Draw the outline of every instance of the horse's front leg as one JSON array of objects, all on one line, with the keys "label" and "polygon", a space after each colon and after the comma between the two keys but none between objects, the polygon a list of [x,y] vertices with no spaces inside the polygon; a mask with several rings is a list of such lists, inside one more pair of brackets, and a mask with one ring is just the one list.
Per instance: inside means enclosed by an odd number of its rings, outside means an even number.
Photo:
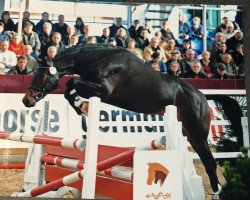
[{"label": "horse's front leg", "polygon": [[85,98],[89,98],[93,96],[97,96],[100,97],[100,89],[99,85],[94,84],[94,83],[82,81],[81,79],[77,78],[72,78],[66,83],[67,88],[64,94],[65,97],[77,113],[79,115],[83,114],[86,115],[87,115],[88,111],[88,102],[81,99],[80,96]]}]

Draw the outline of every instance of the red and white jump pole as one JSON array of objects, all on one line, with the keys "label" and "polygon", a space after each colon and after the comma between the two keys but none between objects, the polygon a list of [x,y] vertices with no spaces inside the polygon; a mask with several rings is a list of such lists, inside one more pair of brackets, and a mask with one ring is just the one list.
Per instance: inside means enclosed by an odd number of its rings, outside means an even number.
[{"label": "red and white jump pole", "polygon": [[[145,147],[132,149],[112,157],[97,164],[97,171],[101,172],[102,171],[110,168],[114,166],[122,163],[132,159],[135,152],[135,151],[144,149],[145,150],[154,150],[161,149],[164,144],[165,138],[165,136],[162,136],[162,137],[152,141],[150,145],[148,145]],[[18,197],[35,197],[55,189],[57,189],[64,186],[67,186],[84,178],[84,169],[82,170],[74,173],[57,180],[51,182],[45,185],[40,186],[23,193],[19,194]]]},{"label": "red and white jump pole", "polygon": [[78,149],[82,151],[85,149],[86,144],[86,140],[82,139],[76,139],[72,140],[66,139],[59,137],[50,136],[44,135],[29,135],[22,133],[13,133],[0,131],[0,139],[2,139],[14,141],[30,143],[57,146],[63,147],[72,148]]}]

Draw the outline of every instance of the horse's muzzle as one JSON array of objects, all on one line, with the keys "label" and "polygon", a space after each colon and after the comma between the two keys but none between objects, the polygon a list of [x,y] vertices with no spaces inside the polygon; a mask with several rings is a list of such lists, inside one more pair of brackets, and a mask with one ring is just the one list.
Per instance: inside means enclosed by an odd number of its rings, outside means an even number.
[{"label": "horse's muzzle", "polygon": [[36,101],[34,97],[31,95],[29,91],[28,90],[22,100],[23,104],[27,107],[34,107],[36,105]]}]

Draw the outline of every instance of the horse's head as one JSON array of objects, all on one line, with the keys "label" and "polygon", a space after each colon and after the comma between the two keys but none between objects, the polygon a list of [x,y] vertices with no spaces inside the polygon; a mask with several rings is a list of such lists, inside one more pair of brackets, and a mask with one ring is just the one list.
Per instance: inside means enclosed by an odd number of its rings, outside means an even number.
[{"label": "horse's head", "polygon": [[161,187],[165,180],[165,179],[167,176],[169,172],[169,170],[165,167],[159,163],[148,163],[149,168],[148,169],[148,175],[147,184],[152,186],[153,180],[156,185],[158,181],[160,181],[160,185]]},{"label": "horse's head", "polygon": [[24,97],[22,101],[26,107],[34,107],[38,101],[45,97],[46,95],[58,87],[59,81],[59,74],[56,68],[54,67],[53,66],[52,61],[49,65],[49,63],[43,63],[43,65],[37,68],[37,69],[33,76],[33,79],[27,91],[26,92]]}]

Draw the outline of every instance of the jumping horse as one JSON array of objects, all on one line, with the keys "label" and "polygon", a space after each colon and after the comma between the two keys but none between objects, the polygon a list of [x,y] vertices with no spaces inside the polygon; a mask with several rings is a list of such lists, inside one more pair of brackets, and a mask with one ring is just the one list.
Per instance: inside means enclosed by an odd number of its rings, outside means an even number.
[{"label": "jumping horse", "polygon": [[24,105],[28,107],[34,107],[36,102],[43,98],[49,93],[58,87],[59,83],[59,79],[65,75],[76,74],[80,76],[72,78],[67,82],[67,88],[65,92],[65,97],[78,114],[82,114],[80,108],[74,103],[75,99],[73,97],[76,92],[80,97],[88,98],[95,96],[100,97],[103,102],[129,110],[147,114],[156,114],[163,115],[166,105],[176,105],[178,120],[183,122],[183,134],[187,136],[188,140],[195,151],[196,151],[205,167],[210,180],[211,186],[214,193],[218,191],[219,182],[216,172],[216,163],[209,148],[207,140],[210,126],[210,113],[206,98],[202,93],[183,80],[166,75],[147,67],[144,62],[125,49],[103,46],[90,46],[86,45],[72,47],[60,53],[50,62],[43,62],[34,74],[33,79],[23,99]]}]

